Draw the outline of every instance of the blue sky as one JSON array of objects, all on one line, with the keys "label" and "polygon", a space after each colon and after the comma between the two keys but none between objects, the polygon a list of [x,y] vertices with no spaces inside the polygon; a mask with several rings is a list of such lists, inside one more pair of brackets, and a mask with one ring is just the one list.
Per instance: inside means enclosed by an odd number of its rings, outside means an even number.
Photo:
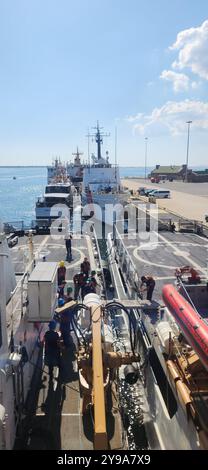
[{"label": "blue sky", "polygon": [[171,164],[184,163],[186,158],[187,120],[192,120],[190,139],[190,165],[206,165],[208,150],[208,19],[207,2],[191,0],[168,2],[164,0],[96,0],[0,0],[0,164],[48,164],[55,155],[60,155],[63,160],[68,160],[78,144],[87,159],[87,130],[96,124],[97,118],[111,136],[105,142],[104,149],[109,150],[112,161],[114,157],[114,129],[116,124],[118,136],[118,158],[121,165],[144,165],[144,138],[148,136],[148,164],[164,163]]}]

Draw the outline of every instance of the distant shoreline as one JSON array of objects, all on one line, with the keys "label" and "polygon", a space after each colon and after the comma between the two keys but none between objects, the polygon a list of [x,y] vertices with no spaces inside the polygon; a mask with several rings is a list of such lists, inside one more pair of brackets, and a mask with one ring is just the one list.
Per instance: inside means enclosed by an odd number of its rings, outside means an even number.
[{"label": "distant shoreline", "polygon": [[47,168],[48,165],[0,165],[0,168]]},{"label": "distant shoreline", "polygon": [[[47,168],[47,166],[51,166],[51,164],[47,163],[49,164],[41,165],[0,165],[0,168]],[[137,165],[129,166],[120,165],[119,164],[120,168],[139,168],[143,169],[146,167]],[[206,165],[199,165],[195,166],[190,166],[191,169],[202,168],[206,168]],[[148,166],[148,170],[151,168],[153,169],[155,167],[149,167]]]}]

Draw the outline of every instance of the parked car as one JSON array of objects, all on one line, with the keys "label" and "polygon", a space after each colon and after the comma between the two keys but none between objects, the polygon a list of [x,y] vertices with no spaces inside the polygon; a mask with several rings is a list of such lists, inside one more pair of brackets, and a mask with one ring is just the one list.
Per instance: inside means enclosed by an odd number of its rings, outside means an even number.
[{"label": "parked car", "polygon": [[149,195],[156,190],[153,189],[146,189],[145,192],[145,196],[149,196]]},{"label": "parked car", "polygon": [[7,236],[7,241],[9,248],[10,248],[14,246],[18,243],[18,237],[19,236],[15,235],[15,233],[13,233]]},{"label": "parked car", "polygon": [[170,198],[170,192],[171,191],[167,190],[163,189],[165,190],[155,190],[150,193],[149,196],[152,196],[156,198]]}]

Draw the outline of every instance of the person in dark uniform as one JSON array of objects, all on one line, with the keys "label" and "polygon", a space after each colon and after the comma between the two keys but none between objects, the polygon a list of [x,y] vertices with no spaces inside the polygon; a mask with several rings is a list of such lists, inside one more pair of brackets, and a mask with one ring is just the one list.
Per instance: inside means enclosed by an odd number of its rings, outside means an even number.
[{"label": "person in dark uniform", "polygon": [[79,296],[80,288],[79,277],[80,273],[76,273],[73,278],[74,288],[74,300],[77,300]]},{"label": "person in dark uniform", "polygon": [[59,264],[58,271],[57,269],[58,282],[58,286],[60,286],[64,284],[66,275],[66,269],[64,261],[61,261]]},{"label": "person in dark uniform", "polygon": [[176,228],[174,221],[173,223],[171,223],[170,229],[171,227],[171,232],[174,233]]},{"label": "person in dark uniform", "polygon": [[[65,311],[59,314],[60,322],[60,330],[63,341],[65,347],[69,347],[70,345],[70,328],[71,314],[70,310],[65,310]],[[58,301],[58,305],[59,307],[63,307],[65,303],[65,302],[64,298],[60,298]]]},{"label": "person in dark uniform", "polygon": [[56,330],[56,322],[57,321],[53,320],[49,322],[49,330],[45,333],[44,337],[45,349],[45,364],[48,366],[50,379],[54,378],[53,377],[53,368],[56,366],[60,367],[60,342],[58,333],[54,330]]},{"label": "person in dark uniform", "polygon": [[66,253],[66,259],[67,261],[71,261],[72,259],[72,236],[71,234],[67,234],[65,238]]},{"label": "person in dark uniform", "polygon": [[89,276],[90,268],[90,262],[89,262],[87,257],[85,257],[83,262],[81,264],[81,272],[85,274],[86,278],[87,277]]},{"label": "person in dark uniform", "polygon": [[66,294],[64,294],[64,297],[63,297],[65,301],[65,303],[69,302],[74,300],[72,295],[73,291],[73,288],[69,286],[66,290],[67,290]]},{"label": "person in dark uniform", "polygon": [[97,282],[95,277],[96,273],[95,271],[92,271],[90,276],[87,278],[83,288],[83,297],[88,294],[91,293],[96,293]]},{"label": "person in dark uniform", "polygon": [[[155,286],[155,281],[153,277],[151,276],[142,276],[141,279],[141,288],[140,286],[141,292],[147,291],[147,300],[151,302],[152,301],[152,297]],[[144,289],[144,285],[146,285],[146,286]]]}]

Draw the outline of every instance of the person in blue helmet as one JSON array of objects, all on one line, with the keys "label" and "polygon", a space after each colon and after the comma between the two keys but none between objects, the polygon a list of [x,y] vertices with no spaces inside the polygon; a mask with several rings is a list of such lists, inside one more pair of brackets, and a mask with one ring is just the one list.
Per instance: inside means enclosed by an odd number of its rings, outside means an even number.
[{"label": "person in blue helmet", "polygon": [[58,307],[60,307],[64,306],[65,302],[63,297],[60,297],[58,300]]},{"label": "person in blue helmet", "polygon": [[60,345],[59,336],[56,330],[56,321],[52,319],[49,323],[49,330],[45,333],[44,337],[45,349],[45,363],[48,367],[49,371],[50,381],[53,377],[53,368],[57,366],[59,367],[60,365]]}]

